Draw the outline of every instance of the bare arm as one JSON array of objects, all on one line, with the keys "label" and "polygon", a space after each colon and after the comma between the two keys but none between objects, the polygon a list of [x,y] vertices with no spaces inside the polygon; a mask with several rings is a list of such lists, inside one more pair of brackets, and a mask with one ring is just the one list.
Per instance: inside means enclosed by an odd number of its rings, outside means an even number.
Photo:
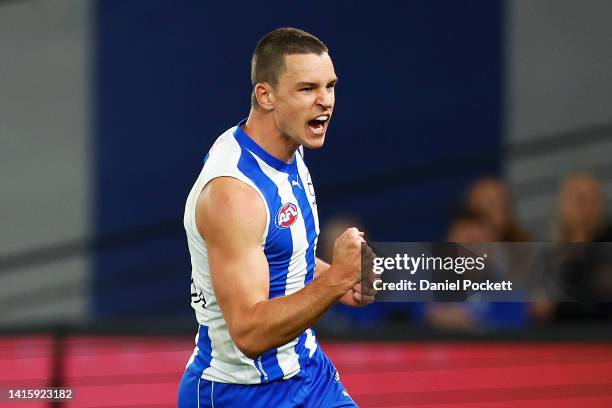
[{"label": "bare arm", "polygon": [[266,222],[265,204],[257,192],[245,184],[233,178],[221,177],[211,181],[200,194],[196,211],[196,222],[200,233],[207,242],[212,284],[231,337],[239,349],[249,358],[255,358],[270,349],[290,342],[311,325],[335,302],[359,280],[359,256],[362,239],[357,229],[349,229],[337,239],[335,250],[338,260],[326,274],[292,295],[268,299],[269,283],[269,271],[261,241]]},{"label": "bare arm", "polygon": [[[368,291],[368,294],[362,293],[364,288],[363,289],[361,282],[357,282],[354,286],[341,296],[339,302],[351,307],[362,307],[374,302],[375,291]],[[316,257],[315,280],[329,271],[331,267],[330,264]]]}]

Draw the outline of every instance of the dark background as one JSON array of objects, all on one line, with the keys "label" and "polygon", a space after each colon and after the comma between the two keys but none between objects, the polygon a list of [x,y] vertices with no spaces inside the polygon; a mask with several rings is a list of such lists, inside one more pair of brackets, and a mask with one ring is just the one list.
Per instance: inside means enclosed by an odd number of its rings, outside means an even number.
[{"label": "dark background", "polygon": [[110,0],[96,3],[95,93],[94,222],[96,239],[123,237],[124,246],[94,250],[94,310],[96,317],[113,318],[141,315],[191,315],[186,298],[190,267],[182,225],[185,198],[200,169],[203,157],[218,135],[248,115],[251,86],[249,76],[251,55],[257,39],[278,26],[294,26],[318,35],[329,47],[339,79],[335,111],[323,150],[305,153],[316,189],[321,225],[334,215],[349,212],[359,215],[373,240],[424,241],[442,239],[450,217],[466,185],[478,176],[500,173],[503,45],[502,1],[430,1],[369,3],[344,1],[318,1],[299,4],[278,1],[238,6],[231,2],[143,2]]}]

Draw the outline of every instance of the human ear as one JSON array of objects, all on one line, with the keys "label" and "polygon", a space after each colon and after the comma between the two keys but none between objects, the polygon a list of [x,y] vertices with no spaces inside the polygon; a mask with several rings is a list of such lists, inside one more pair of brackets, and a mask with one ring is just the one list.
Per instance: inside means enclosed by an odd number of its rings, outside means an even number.
[{"label": "human ear", "polygon": [[261,108],[265,110],[269,111],[273,110],[274,104],[274,96],[272,87],[267,83],[257,83],[255,86],[255,95],[258,103]]}]

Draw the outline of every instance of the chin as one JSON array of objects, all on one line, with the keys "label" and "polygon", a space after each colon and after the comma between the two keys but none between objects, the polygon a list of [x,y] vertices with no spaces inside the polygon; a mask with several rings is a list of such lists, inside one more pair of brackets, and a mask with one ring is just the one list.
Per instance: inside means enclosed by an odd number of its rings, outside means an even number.
[{"label": "chin", "polygon": [[327,131],[326,127],[323,132],[319,133],[314,133],[311,129],[307,127],[305,131],[302,135],[302,145],[306,148],[312,149],[316,149],[321,148],[324,144],[325,139]]},{"label": "chin", "polygon": [[325,135],[323,135],[315,139],[310,138],[309,140],[305,140],[302,144],[305,148],[312,149],[316,149],[321,148],[324,144],[325,139]]}]

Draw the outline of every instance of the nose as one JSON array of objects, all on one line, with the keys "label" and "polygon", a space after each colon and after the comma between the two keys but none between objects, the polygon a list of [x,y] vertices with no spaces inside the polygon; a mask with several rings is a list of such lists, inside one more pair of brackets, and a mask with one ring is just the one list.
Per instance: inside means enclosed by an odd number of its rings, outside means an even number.
[{"label": "nose", "polygon": [[332,108],[334,103],[334,96],[333,89],[323,88],[323,89],[319,94],[318,101],[317,101],[319,105],[326,109]]}]

